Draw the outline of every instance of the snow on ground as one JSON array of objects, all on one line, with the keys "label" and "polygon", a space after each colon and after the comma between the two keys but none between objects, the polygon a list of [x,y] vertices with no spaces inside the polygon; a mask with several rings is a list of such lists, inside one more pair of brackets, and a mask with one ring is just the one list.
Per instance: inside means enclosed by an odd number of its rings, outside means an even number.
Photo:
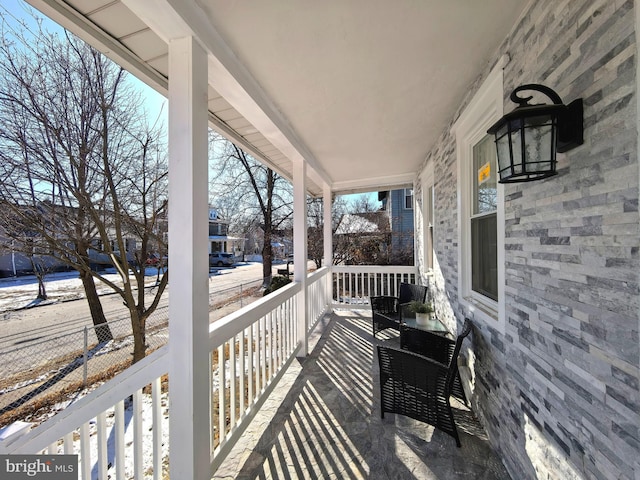
[{"label": "snow on ground", "polygon": [[[144,478],[153,478],[153,423],[152,419],[153,407],[150,395],[144,394],[142,398],[142,457]],[[133,408],[131,402],[125,402],[125,430],[124,443],[125,447],[124,456],[125,478],[134,479],[134,431]],[[106,417],[107,434],[107,462],[110,466],[108,470],[108,478],[116,478],[116,462],[115,457],[116,453],[115,442],[115,416],[111,412]],[[161,420],[162,458],[167,460],[169,452],[169,431],[168,402],[167,393],[161,395],[162,412]],[[99,480],[97,463],[98,453],[98,443],[96,438],[97,428],[95,419],[91,423],[90,430],[91,440],[91,458],[93,466],[91,474],[91,480]],[[80,439],[74,441],[74,453],[80,453]],[[163,461],[165,469],[167,464]],[[59,453],[63,453],[62,449]]]},{"label": "snow on ground", "polygon": [[[7,278],[0,278],[0,312],[19,309],[77,299],[84,298],[84,290],[77,271],[59,272],[47,274],[45,278],[45,287],[48,298],[47,300],[38,300],[38,281],[34,275],[30,275]],[[104,277],[117,284],[121,284],[121,278],[115,269],[109,269],[102,273]],[[158,271],[154,268],[146,268],[147,285],[155,283]],[[112,289],[103,283],[96,281],[96,286],[99,294],[112,293]]]}]

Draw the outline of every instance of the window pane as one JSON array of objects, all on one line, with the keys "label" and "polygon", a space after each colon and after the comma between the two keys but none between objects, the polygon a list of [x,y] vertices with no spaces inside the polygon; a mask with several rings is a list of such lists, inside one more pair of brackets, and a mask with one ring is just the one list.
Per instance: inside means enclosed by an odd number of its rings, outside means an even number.
[{"label": "window pane", "polygon": [[487,136],[473,147],[473,168],[472,172],[473,180],[473,188],[472,197],[473,203],[472,214],[474,215],[496,211],[497,184],[496,179],[496,148],[491,136]]},{"label": "window pane", "polygon": [[405,198],[405,209],[412,209],[413,207],[413,189],[406,189],[404,190]]},{"label": "window pane", "polygon": [[496,301],[498,297],[497,274],[497,224],[496,213],[472,219],[471,224],[472,266],[471,270],[472,280],[472,290]]}]

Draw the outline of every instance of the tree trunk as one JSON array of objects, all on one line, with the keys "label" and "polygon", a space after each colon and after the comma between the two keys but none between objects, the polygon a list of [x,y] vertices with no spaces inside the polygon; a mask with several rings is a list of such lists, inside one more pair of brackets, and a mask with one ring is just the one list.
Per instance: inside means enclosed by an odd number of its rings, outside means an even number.
[{"label": "tree trunk", "polygon": [[45,273],[43,268],[34,260],[33,256],[31,256],[30,259],[32,270],[38,281],[38,294],[37,299],[43,300],[47,300],[46,287],[45,289],[44,279]]},{"label": "tree trunk", "polygon": [[38,297],[36,298],[43,300],[47,300],[47,295],[43,277],[37,276],[38,282]]},{"label": "tree trunk", "polygon": [[135,308],[130,311],[132,322],[134,342],[133,360],[132,363],[135,363],[144,358],[146,354],[147,345],[146,344],[146,315],[141,315],[136,308]]},{"label": "tree trunk", "polygon": [[263,263],[263,287],[266,288],[271,284],[272,276],[272,263],[273,257],[271,241],[271,230],[270,225],[265,225],[264,238],[264,243],[262,251]]},{"label": "tree trunk", "polygon": [[113,336],[108,325],[97,291],[93,277],[90,272],[81,271],[80,276],[84,289],[95,329],[96,335],[99,343],[103,343],[112,340]]}]

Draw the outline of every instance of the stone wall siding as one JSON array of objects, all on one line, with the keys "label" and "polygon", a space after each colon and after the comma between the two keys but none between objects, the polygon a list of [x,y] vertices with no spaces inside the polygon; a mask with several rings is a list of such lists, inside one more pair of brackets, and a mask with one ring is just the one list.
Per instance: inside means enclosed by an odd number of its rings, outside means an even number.
[{"label": "stone wall siding", "polygon": [[[542,181],[505,186],[505,220],[506,318],[504,335],[477,321],[473,341],[474,407],[514,479],[543,478],[640,479],[640,343],[638,335],[640,304],[639,276],[640,218],[638,211],[639,170],[637,153],[636,70],[637,58],[634,1],[539,0],[533,3],[495,55],[495,60],[508,53],[510,59],[504,69],[505,113],[515,108],[508,98],[514,87],[527,83],[541,83],[555,89],[566,103],[578,97],[585,101],[585,144],[559,157],[558,175]],[[452,324],[465,316],[458,302],[457,165],[454,136],[450,128],[491,68],[486,68],[424,162],[432,162],[435,174],[435,208],[434,235],[436,270],[429,276],[440,315]]]}]

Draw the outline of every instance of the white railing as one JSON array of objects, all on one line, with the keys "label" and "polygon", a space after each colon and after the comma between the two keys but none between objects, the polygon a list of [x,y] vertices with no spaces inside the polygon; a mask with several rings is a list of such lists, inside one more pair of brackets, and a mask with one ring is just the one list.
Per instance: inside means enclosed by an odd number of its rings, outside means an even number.
[{"label": "white railing", "polygon": [[214,473],[271,392],[298,351],[296,332],[297,313],[301,290],[300,283],[292,283],[254,303],[225,317],[211,325],[210,332],[211,363],[213,367],[211,438],[212,442],[211,473]]},{"label": "white railing", "polygon": [[167,457],[169,443],[164,423],[168,421],[168,417],[163,418],[163,406],[167,405],[167,392],[162,392],[162,377],[168,372],[169,360],[167,347],[162,347],[51,418],[27,433],[10,437],[0,444],[0,454],[78,454],[80,479],[98,478],[103,479],[145,478],[145,473],[155,480],[163,479],[163,460]]},{"label": "white railing", "polygon": [[332,266],[333,308],[358,308],[369,304],[369,297],[379,295],[388,295],[397,296],[400,283],[418,283],[418,267],[400,266]]},{"label": "white railing", "polygon": [[[162,392],[170,362],[167,347],[162,347],[28,433],[15,435],[0,443],[0,454],[20,453],[79,454],[79,478],[162,478],[166,476],[169,441],[167,437],[167,392]],[[269,395],[300,349],[297,334],[302,289],[300,283],[293,283],[213,323],[210,328],[211,396],[211,473],[215,472]],[[321,269],[308,276],[306,296],[307,316],[310,331],[331,306],[356,308],[369,303],[369,295],[396,295],[401,282],[417,283],[418,273],[415,267],[340,266]]]},{"label": "white railing", "polygon": [[307,278],[307,291],[306,295],[308,324],[307,332],[313,330],[318,322],[328,310],[330,306],[330,291],[331,269],[324,267],[312,273]]}]

